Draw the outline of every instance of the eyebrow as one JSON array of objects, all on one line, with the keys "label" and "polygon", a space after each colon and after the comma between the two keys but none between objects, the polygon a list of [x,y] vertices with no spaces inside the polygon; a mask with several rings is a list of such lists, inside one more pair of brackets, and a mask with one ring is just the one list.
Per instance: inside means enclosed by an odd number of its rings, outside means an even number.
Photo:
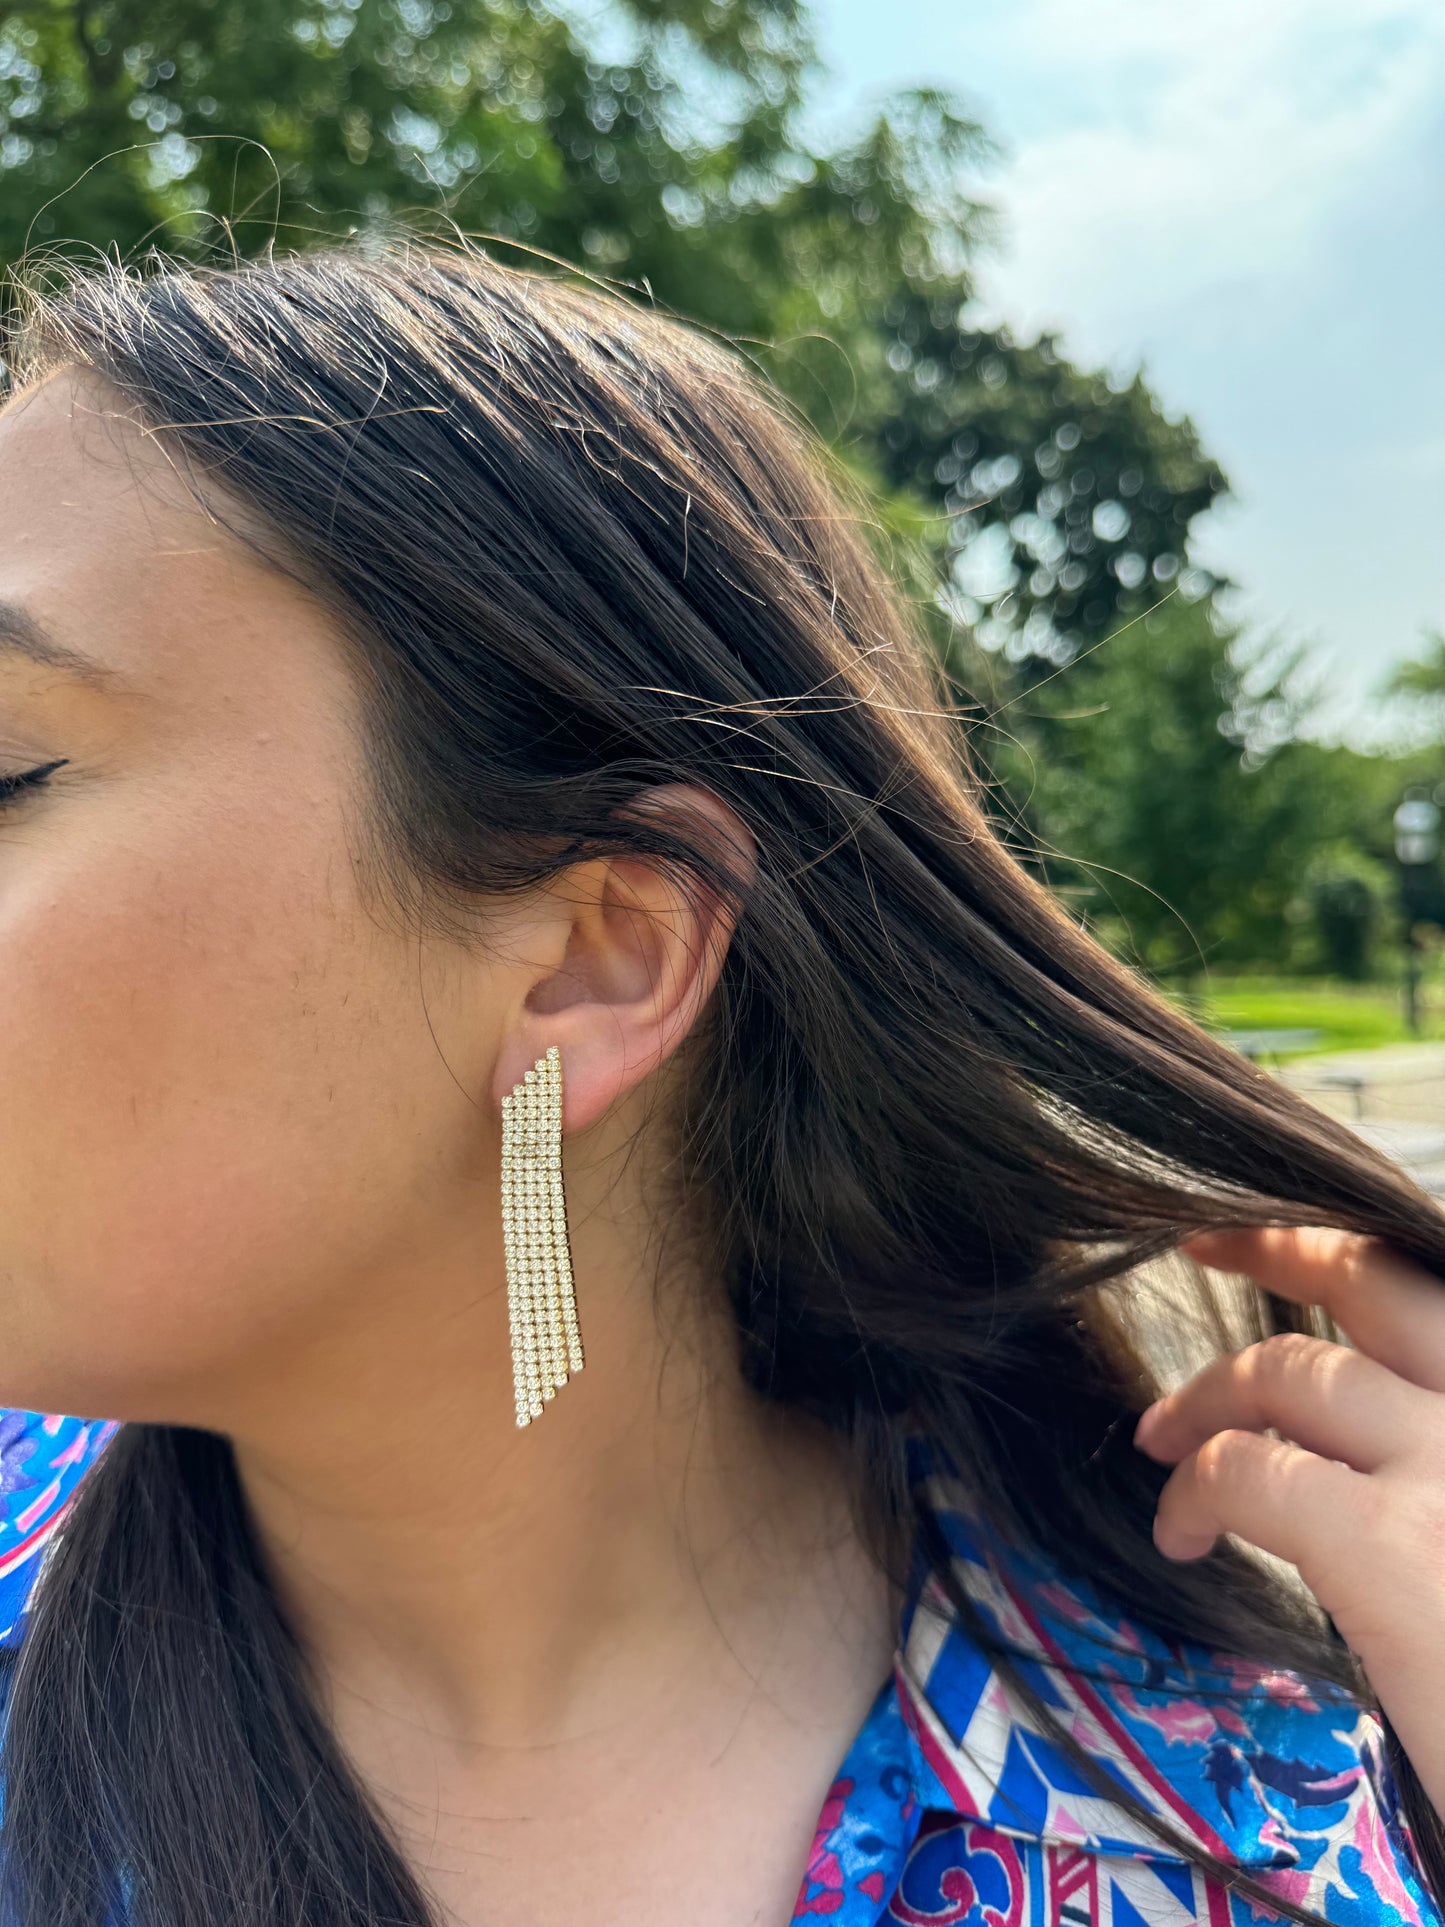
[{"label": "eyebrow", "polygon": [[0,598],[0,659],[21,658],[67,675],[94,688],[111,688],[123,681],[120,672],[60,642],[48,632],[25,606]]}]

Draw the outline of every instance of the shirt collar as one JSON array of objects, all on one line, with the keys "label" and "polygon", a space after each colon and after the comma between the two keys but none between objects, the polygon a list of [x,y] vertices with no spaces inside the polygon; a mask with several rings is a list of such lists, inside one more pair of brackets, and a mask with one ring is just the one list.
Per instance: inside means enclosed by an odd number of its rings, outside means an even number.
[{"label": "shirt collar", "polygon": [[[1180,1840],[1235,1866],[1258,1869],[1288,1867],[1300,1858],[1288,1835],[1298,1808],[1342,1808],[1358,1782],[1369,1717],[1342,1696],[1316,1698],[1299,1678],[1196,1648],[1178,1647],[1101,1606],[1086,1585],[1067,1582],[1035,1560],[1001,1556],[961,1511],[951,1510],[946,1486],[933,1499],[954,1555],[953,1571],[992,1634],[1006,1644],[1019,1674],[1091,1759]],[[939,1587],[929,1578],[918,1588],[899,1658],[898,1691],[910,1730],[952,1813],[1011,1834],[1102,1854],[1184,1862],[1137,1817],[1088,1783],[976,1641],[955,1626]]]},{"label": "shirt collar", "polygon": [[[1373,1720],[1342,1695],[1315,1694],[1299,1677],[1168,1641],[1106,1609],[1087,1586],[1001,1548],[971,1521],[959,1488],[925,1464],[929,1502],[949,1541],[955,1576],[1022,1676],[1096,1763],[1179,1840],[1230,1865],[1255,1871],[1289,1869],[1313,1858],[1323,1831],[1344,1825],[1355,1811],[1371,1826],[1375,1809],[1364,1766],[1379,1753]],[[1086,1782],[977,1641],[955,1626],[942,1594],[920,1557],[904,1607],[895,1664],[829,1793],[794,1916],[795,1927],[824,1914],[838,1927],[874,1927],[899,1882],[921,1828],[961,1821],[1056,1848],[1188,1868],[1187,1855],[1166,1845],[1138,1818]]]}]

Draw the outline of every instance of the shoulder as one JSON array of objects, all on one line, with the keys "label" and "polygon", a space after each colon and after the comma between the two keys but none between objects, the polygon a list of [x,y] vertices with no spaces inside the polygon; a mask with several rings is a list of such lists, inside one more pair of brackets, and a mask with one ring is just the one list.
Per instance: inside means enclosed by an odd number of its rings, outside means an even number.
[{"label": "shoulder", "polygon": [[900,1656],[899,1699],[913,1741],[922,1818],[888,1920],[984,1920],[1140,1927],[1257,1922],[1265,1911],[1169,1848],[1106,1787],[1109,1780],[1191,1846],[1342,1927],[1398,1921],[1437,1927],[1438,1916],[1420,1881],[1384,1757],[1378,1721],[1342,1694],[1204,1649],[1170,1645],[1037,1564],[1001,1575],[959,1518],[949,1522],[958,1575],[991,1632],[1007,1643],[1028,1686],[1107,1777],[1104,1791],[1082,1775],[1026,1702],[1007,1685],[982,1647],[954,1625],[941,1599],[926,1585],[912,1601]]},{"label": "shoulder", "polygon": [[40,1569],[43,1554],[62,1523],[77,1485],[118,1429],[114,1422],[0,1407],[0,1648],[18,1643],[30,1594]]}]

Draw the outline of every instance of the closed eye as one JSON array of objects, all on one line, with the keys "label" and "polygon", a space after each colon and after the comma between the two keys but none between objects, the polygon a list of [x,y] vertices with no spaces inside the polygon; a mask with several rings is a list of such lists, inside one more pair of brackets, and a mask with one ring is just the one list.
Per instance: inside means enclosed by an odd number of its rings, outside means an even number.
[{"label": "closed eye", "polygon": [[0,775],[0,808],[11,802],[22,792],[43,785],[54,771],[66,764],[69,759],[60,759],[29,771],[10,776]]}]

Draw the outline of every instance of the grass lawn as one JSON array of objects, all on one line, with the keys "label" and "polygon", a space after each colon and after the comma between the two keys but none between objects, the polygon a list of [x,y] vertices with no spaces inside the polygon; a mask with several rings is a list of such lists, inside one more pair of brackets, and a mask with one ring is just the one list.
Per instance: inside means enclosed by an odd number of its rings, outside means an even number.
[{"label": "grass lawn", "polygon": [[[1201,1007],[1185,1006],[1210,1029],[1315,1028],[1321,1035],[1310,1051],[1357,1049],[1411,1040],[1404,1023],[1402,991],[1397,983],[1358,984],[1336,979],[1219,975],[1200,983]],[[1421,995],[1421,1039],[1445,1039],[1445,965],[1438,957],[1427,961]],[[1183,1003],[1185,999],[1170,990],[1172,1000]],[[1280,1061],[1299,1053],[1281,1052]]]}]

